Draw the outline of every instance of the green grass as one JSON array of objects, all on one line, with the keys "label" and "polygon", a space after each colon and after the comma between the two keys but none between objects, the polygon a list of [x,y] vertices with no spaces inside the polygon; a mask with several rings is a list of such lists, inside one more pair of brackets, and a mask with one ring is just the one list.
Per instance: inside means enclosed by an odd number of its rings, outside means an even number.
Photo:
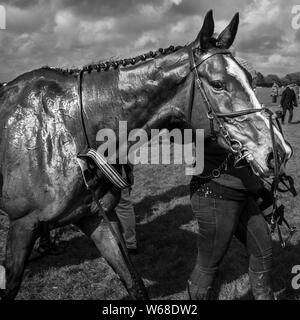
[{"label": "green grass", "polygon": [[[188,189],[189,177],[184,176],[184,166],[144,165],[135,167],[136,182],[133,191],[133,199],[138,222],[137,230],[140,253],[133,260],[139,272],[145,281],[152,299],[184,299],[186,282],[193,268],[196,257],[196,225],[193,219],[189,202]],[[99,254],[90,240],[83,236],[75,227],[67,227],[62,237],[61,244],[64,254],[57,256],[49,256],[29,265],[26,269],[23,283],[17,299],[123,299],[127,297],[126,293],[118,278]],[[245,249],[238,241],[234,239],[220,269],[216,283],[215,298],[220,299],[251,299],[247,274],[248,258]],[[273,273],[274,285],[280,299],[300,299],[300,292],[291,288],[291,270],[293,266],[300,263],[300,233],[296,233],[290,245],[282,250],[276,238],[274,242],[274,269]],[[288,139],[294,148],[294,155],[288,165],[288,173],[295,178],[297,191],[299,192],[300,165],[299,161],[300,153],[299,141],[300,137],[300,123],[285,126],[284,131]],[[286,207],[287,219],[300,230],[300,197],[294,198],[287,194],[283,194],[281,200]],[[6,217],[0,217],[0,259],[4,258],[5,240],[8,224]],[[270,105],[269,89],[258,91],[259,99],[267,105]],[[296,109],[294,122],[300,120],[300,111]],[[277,109],[274,104],[272,108]]]}]

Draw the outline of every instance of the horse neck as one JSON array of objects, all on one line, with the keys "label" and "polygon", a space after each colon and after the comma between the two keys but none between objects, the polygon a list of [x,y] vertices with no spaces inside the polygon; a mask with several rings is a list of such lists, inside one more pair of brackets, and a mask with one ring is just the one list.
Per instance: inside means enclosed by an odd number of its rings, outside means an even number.
[{"label": "horse neck", "polygon": [[[189,71],[188,53],[187,49],[183,48],[173,53],[140,63],[137,65],[99,73],[93,72],[84,76],[86,91],[85,99],[88,106],[85,110],[92,125],[97,126],[96,122],[105,115],[106,123],[102,121],[101,125],[105,125],[111,128],[115,127],[120,120],[127,121],[129,129],[141,128],[147,124],[161,109],[166,108],[176,100],[181,99],[180,94]],[[99,116],[95,116],[95,114],[103,114]],[[177,103],[183,108],[182,104]]]}]

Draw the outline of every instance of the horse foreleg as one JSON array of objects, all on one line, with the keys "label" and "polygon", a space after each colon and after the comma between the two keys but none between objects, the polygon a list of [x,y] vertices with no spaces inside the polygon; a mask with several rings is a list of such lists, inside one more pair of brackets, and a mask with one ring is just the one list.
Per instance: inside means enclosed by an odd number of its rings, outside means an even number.
[{"label": "horse foreleg", "polygon": [[[133,267],[132,262],[129,269],[128,266],[124,259],[117,242],[110,230],[106,222],[104,222],[102,218],[95,215],[84,218],[76,224],[84,233],[92,239],[103,257],[112,268],[119,276],[121,280],[128,292],[131,298],[143,300],[144,299],[148,299],[147,291],[141,279]],[[115,230],[119,233],[118,222],[114,221],[110,221]]]},{"label": "horse foreleg", "polygon": [[5,289],[0,289],[0,295],[3,300],[11,300],[15,298],[18,293],[21,284],[26,262],[29,256],[38,232],[38,220],[37,216],[34,212],[24,217],[10,222],[9,230],[7,235],[6,254],[5,262],[4,266],[6,283]]}]

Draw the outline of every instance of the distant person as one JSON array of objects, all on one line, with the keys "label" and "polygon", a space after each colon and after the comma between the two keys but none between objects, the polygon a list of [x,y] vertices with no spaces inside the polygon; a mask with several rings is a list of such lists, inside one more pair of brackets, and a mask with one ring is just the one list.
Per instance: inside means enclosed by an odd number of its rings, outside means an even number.
[{"label": "distant person", "polygon": [[281,106],[283,110],[282,119],[282,124],[284,124],[286,112],[289,111],[289,118],[288,123],[290,123],[292,122],[293,114],[293,110],[294,106],[297,107],[298,107],[297,98],[294,90],[293,89],[293,84],[289,84],[283,92],[282,94],[281,101]]},{"label": "distant person", "polygon": [[272,103],[277,103],[277,99],[279,94],[279,87],[277,83],[275,82],[274,82],[272,87],[271,90]]},{"label": "distant person", "polygon": [[279,88],[279,96],[282,96],[282,94],[286,87],[283,85]]}]

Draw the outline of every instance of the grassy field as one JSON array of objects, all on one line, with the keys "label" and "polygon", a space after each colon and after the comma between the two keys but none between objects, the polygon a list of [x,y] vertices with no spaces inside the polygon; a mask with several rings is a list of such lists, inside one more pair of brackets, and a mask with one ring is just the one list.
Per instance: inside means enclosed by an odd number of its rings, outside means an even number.
[{"label": "grassy field", "polygon": [[[189,202],[188,189],[189,178],[184,176],[184,166],[144,165],[135,167],[136,182],[133,191],[133,199],[138,223],[137,231],[140,254],[132,259],[146,284],[152,299],[184,299],[186,282],[193,268],[196,257],[196,225],[193,219]],[[49,256],[28,265],[20,292],[17,299],[126,299],[127,295],[118,278],[99,254],[92,242],[83,235],[74,227],[67,227],[62,237],[61,244],[64,254],[57,256]],[[214,292],[215,298],[223,300],[232,299],[252,299],[247,275],[248,259],[245,249],[238,241],[234,239],[220,269]],[[290,285],[292,276],[291,271],[293,266],[300,263],[300,232],[296,234],[287,248],[281,249],[277,239],[274,239],[274,286],[279,299],[300,299],[300,291],[293,290]],[[299,161],[300,153],[299,141],[300,137],[300,110],[296,109],[294,124],[284,126],[284,130],[288,139],[294,148],[294,155],[289,163],[287,171],[295,178],[297,191],[299,192],[300,165]],[[300,230],[300,199],[284,194],[280,200],[285,204],[288,220]],[[5,240],[8,224],[7,218],[0,216],[0,261],[4,256]],[[270,105],[269,90],[258,89],[257,94],[260,100],[276,110],[276,105]]]}]

